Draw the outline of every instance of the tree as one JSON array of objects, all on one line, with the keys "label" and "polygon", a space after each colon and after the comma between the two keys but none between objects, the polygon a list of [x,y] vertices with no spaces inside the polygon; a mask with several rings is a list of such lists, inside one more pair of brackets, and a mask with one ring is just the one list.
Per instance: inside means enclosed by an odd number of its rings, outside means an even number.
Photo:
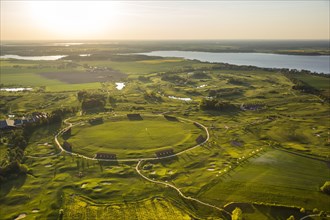
[{"label": "tree", "polygon": [[322,192],[330,195],[330,181],[326,181],[322,187],[320,189]]},{"label": "tree", "polygon": [[236,207],[232,212],[232,220],[242,220],[243,218],[242,214],[242,210],[240,208]]},{"label": "tree", "polygon": [[79,91],[77,94],[78,101],[81,102],[87,94],[87,92],[85,91]]},{"label": "tree", "polygon": [[235,110],[236,108],[234,105],[227,101],[223,101],[218,99],[212,98],[211,99],[207,98],[203,98],[200,103],[200,108],[203,110],[213,110],[222,111],[231,110]]},{"label": "tree", "polygon": [[295,218],[292,214],[291,216],[288,216],[290,217],[286,219],[288,220],[295,220]]},{"label": "tree", "polygon": [[27,145],[27,141],[23,135],[23,132],[21,131],[14,131],[11,135],[11,137],[10,137],[8,145],[10,146],[17,147],[23,150],[24,150]]}]

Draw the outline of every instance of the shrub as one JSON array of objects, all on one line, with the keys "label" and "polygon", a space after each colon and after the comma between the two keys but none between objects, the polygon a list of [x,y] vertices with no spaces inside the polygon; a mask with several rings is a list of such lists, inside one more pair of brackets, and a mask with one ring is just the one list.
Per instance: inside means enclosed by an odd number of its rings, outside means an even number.
[{"label": "shrub", "polygon": [[289,218],[286,219],[288,220],[295,220],[295,218],[292,214]]},{"label": "shrub", "polygon": [[240,208],[236,207],[232,212],[232,220],[242,220],[243,219],[242,216],[242,210]]},{"label": "shrub", "polygon": [[326,181],[322,187],[321,186],[320,190],[325,193],[330,195],[330,181]]},{"label": "shrub", "polygon": [[204,98],[200,103],[200,108],[203,110],[215,110],[219,111],[234,110],[236,107],[234,105],[227,101],[223,101],[218,99],[210,99]]}]

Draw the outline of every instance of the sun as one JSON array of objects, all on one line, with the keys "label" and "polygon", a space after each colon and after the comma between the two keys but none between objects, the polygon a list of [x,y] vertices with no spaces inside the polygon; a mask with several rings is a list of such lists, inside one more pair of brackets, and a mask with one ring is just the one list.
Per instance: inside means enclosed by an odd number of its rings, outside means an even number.
[{"label": "sun", "polygon": [[36,23],[40,26],[41,30],[47,31],[61,37],[75,39],[87,38],[101,35],[110,29],[115,27],[119,23],[118,14],[120,11],[120,2],[98,1],[33,1],[35,2],[30,2],[29,7],[31,15]]}]

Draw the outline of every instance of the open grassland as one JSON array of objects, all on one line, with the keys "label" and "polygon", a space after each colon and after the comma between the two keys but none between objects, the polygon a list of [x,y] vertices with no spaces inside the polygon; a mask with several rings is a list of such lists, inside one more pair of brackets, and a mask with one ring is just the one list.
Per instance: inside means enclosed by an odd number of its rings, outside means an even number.
[{"label": "open grassland", "polygon": [[317,75],[313,75],[307,74],[301,73],[303,74],[295,74],[295,76],[294,77],[304,82],[317,89],[324,90],[329,90],[330,78],[328,77],[321,76]]},{"label": "open grassland", "polygon": [[159,72],[164,72],[173,70],[179,71],[186,67],[194,67],[198,68],[199,67],[211,66],[213,64],[203,63],[196,61],[185,60],[173,58],[173,61],[178,59],[178,62],[168,62],[168,59],[158,60],[156,63],[154,60],[136,61],[125,62],[125,61],[120,62],[112,61],[82,61],[81,64],[87,64],[92,66],[107,67],[111,67],[111,68],[122,72],[128,74],[145,74]]},{"label": "open grassland", "polygon": [[2,100],[0,102],[2,104],[2,108],[10,111],[14,114],[21,114],[26,112],[39,111],[51,111],[60,107],[73,107],[78,105],[78,101],[77,101],[75,93],[66,93],[60,92],[62,93],[40,92],[32,92],[29,91],[25,92],[1,92],[1,96]]},{"label": "open grassland", "polygon": [[185,220],[194,219],[194,217],[189,213],[181,207],[177,207],[174,203],[160,197],[158,197],[136,202],[132,202],[108,204],[94,204],[80,197],[73,194],[74,195],[66,195],[64,201],[63,207],[66,207],[62,210],[64,211],[63,219],[73,220],[74,219],[115,219],[135,219],[139,220],[151,219],[149,220],[158,219],[170,219]]},{"label": "open grassland", "polygon": [[196,145],[196,138],[201,134],[206,136],[205,131],[194,126],[192,122],[178,121],[170,121],[161,116],[155,116],[151,117],[143,116],[143,120],[133,121],[123,117],[117,117],[110,119],[99,125],[92,125],[86,124],[74,127],[73,126],[72,133],[68,141],[73,147],[73,151],[87,156],[92,157],[97,153],[114,153],[119,158],[150,157],[154,157],[156,151],[171,148],[173,148],[174,152],[179,152],[183,150]]},{"label": "open grassland", "polygon": [[251,202],[256,202],[301,207],[311,210],[317,207],[321,209],[329,211],[329,197],[321,192],[319,189],[329,177],[329,168],[325,162],[314,160],[278,150],[270,150],[261,156],[253,158],[242,164],[227,175],[219,179],[218,183],[205,192],[202,188],[199,194],[199,198],[222,205],[230,201]]},{"label": "open grassland", "polygon": [[298,74],[294,74],[294,76],[293,77],[299,80],[320,91],[321,91],[321,94],[325,97],[330,97],[330,77],[326,77],[321,75],[312,75],[304,73],[300,73]]},{"label": "open grassland", "polygon": [[41,76],[51,79],[59,80],[62,82],[69,84],[80,84],[98,82],[117,81],[127,77],[126,76],[126,75],[117,71],[113,71],[107,70],[109,71],[93,72],[85,72],[87,71],[75,72],[71,71],[65,72],[49,72],[41,73]]},{"label": "open grassland", "polygon": [[[51,61],[54,63],[50,63],[50,61],[5,61],[1,60],[0,67],[1,74],[0,78],[3,85],[17,87],[46,87],[46,90],[54,92],[59,91],[71,91],[83,89],[91,89],[100,88],[100,83],[94,83],[101,80],[93,78],[93,80],[84,81],[81,83],[70,84],[60,77],[65,74],[66,78],[72,76],[72,74],[77,77],[76,73],[85,69],[78,67],[70,67],[62,68],[63,63],[59,61]],[[58,77],[51,77],[55,73],[59,74]],[[12,67],[16,65],[20,67]]]}]

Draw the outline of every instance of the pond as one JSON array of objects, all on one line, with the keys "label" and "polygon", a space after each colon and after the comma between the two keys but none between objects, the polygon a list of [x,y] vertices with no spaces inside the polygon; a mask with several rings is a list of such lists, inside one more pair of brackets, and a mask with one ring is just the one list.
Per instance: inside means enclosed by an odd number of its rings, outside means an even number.
[{"label": "pond", "polygon": [[116,84],[116,89],[118,90],[122,90],[125,86],[125,84],[123,83],[118,83],[120,82],[114,84]]}]

